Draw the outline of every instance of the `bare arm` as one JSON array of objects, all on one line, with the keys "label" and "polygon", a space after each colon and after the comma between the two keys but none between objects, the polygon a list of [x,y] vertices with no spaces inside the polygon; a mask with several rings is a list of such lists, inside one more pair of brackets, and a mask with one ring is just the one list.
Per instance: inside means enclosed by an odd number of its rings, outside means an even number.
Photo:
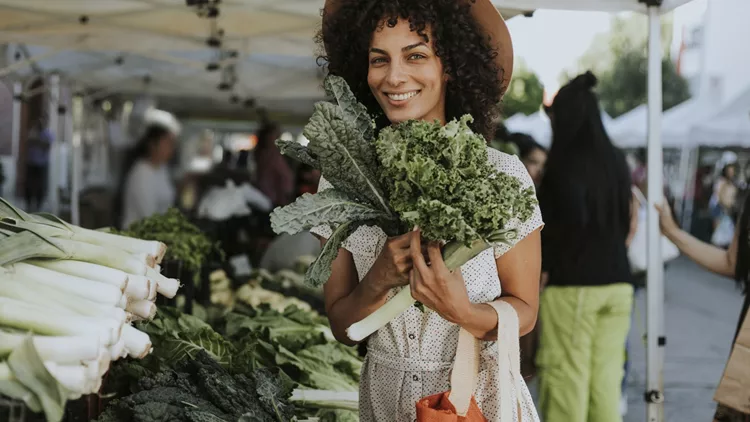
[{"label": "bare arm", "polygon": [[408,250],[410,233],[403,236],[389,239],[386,243],[377,260],[366,276],[360,282],[353,258],[351,253],[342,247],[332,265],[332,275],[324,286],[324,295],[325,307],[333,333],[337,340],[343,344],[352,345],[358,344],[347,337],[346,331],[348,327],[370,315],[384,304],[391,288],[408,284],[408,274],[411,269],[411,261]]},{"label": "bare arm", "polygon": [[634,192],[631,201],[630,222],[630,226],[627,238],[626,239],[626,247],[629,247],[637,231],[639,217],[638,219],[639,208],[640,202]]},{"label": "bare arm", "polygon": [[669,209],[666,205],[657,206],[660,216],[660,224],[662,233],[674,243],[682,253],[701,266],[714,273],[728,277],[734,277],[736,261],[739,231],[735,231],[734,238],[728,250],[726,250],[704,242],[698,239],[686,232],[680,229],[674,220]]},{"label": "bare arm", "polygon": [[[505,301],[513,307],[518,315],[520,331],[519,336],[525,335],[532,331],[536,323],[539,303],[539,282],[541,275],[541,230],[537,229],[520,241],[511,249],[496,260],[498,272],[502,287],[502,295],[500,300]],[[471,304],[467,313],[458,323],[477,338],[487,341],[493,341],[497,339],[497,332],[498,320],[496,311],[488,304]]]}]

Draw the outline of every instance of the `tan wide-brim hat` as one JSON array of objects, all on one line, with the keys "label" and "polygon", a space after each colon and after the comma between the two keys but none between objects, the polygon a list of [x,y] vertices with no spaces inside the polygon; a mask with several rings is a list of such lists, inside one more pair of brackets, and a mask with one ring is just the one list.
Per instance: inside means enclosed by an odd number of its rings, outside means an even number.
[{"label": "tan wide-brim hat", "polygon": [[[490,0],[477,0],[471,3],[471,12],[479,27],[487,36],[491,47],[497,52],[496,63],[499,70],[498,76],[498,80],[501,86],[501,96],[506,92],[511,80],[513,69],[514,57],[511,36],[508,28],[503,18],[500,13]],[[333,15],[341,4],[346,0],[326,0],[324,8],[323,20],[323,28],[326,27],[325,19]],[[456,0],[468,2],[470,0]]]}]

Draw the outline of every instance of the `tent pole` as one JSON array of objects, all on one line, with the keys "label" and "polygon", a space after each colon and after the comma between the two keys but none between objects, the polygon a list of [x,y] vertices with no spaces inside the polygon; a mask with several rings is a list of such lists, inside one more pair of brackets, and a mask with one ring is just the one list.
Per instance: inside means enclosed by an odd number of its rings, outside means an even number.
[{"label": "tent pole", "polygon": [[647,422],[664,422],[664,381],[663,377],[664,351],[666,340],[664,332],[664,270],[661,255],[661,239],[658,214],[653,205],[663,202],[663,156],[661,140],[662,98],[662,53],[660,8],[656,5],[650,5],[648,9],[649,25],[648,59],[648,185],[647,258],[647,386],[645,397],[647,404]]},{"label": "tent pole", "polygon": [[13,85],[12,121],[11,126],[11,145],[13,169],[6,169],[6,176],[12,172],[12,177],[8,177],[13,183],[9,184],[10,188],[9,192],[3,193],[13,199],[17,196],[16,187],[16,182],[19,168],[23,165],[20,161],[20,141],[22,109],[23,105],[22,97],[23,87],[23,83],[17,80]]},{"label": "tent pole", "polygon": [[52,214],[59,215],[59,198],[58,185],[59,165],[60,145],[61,139],[59,127],[59,115],[58,111],[60,96],[60,91],[59,87],[60,79],[59,75],[53,74],[49,78],[48,128],[52,138],[48,154],[48,178],[47,189],[49,210]]}]

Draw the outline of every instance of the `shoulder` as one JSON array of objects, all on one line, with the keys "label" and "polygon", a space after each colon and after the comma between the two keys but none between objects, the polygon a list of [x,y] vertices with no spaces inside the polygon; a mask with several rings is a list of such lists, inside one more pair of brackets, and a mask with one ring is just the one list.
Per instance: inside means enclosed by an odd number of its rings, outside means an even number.
[{"label": "shoulder", "polygon": [[496,171],[501,172],[519,179],[523,188],[534,187],[533,181],[525,166],[524,165],[517,156],[505,153],[488,146],[487,148],[488,160],[490,164],[494,167]]}]

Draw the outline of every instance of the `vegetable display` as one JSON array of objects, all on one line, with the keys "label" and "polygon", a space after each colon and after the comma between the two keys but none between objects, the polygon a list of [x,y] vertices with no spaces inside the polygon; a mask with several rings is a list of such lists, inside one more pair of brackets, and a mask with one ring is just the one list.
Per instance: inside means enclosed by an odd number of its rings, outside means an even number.
[{"label": "vegetable display", "polygon": [[197,275],[210,254],[218,249],[204,233],[187,219],[177,208],[171,208],[164,214],[158,214],[135,222],[119,234],[141,239],[157,240],[171,245],[165,256],[165,260],[181,261],[188,271]]},{"label": "vegetable display", "polygon": [[[125,393],[109,406],[99,422],[148,422],[165,420],[159,415],[168,414],[171,421],[211,420],[216,422],[246,420],[290,422],[291,416],[315,416],[334,422],[356,421],[357,391],[362,362],[354,350],[335,341],[325,319],[312,311],[302,310],[292,304],[279,313],[263,303],[255,308],[239,304],[229,311],[212,327],[195,316],[184,314],[174,308],[162,307],[155,319],[138,323],[138,328],[149,334],[154,344],[154,352],[142,361],[122,363],[113,367],[113,385],[127,384]],[[228,388],[244,388],[238,395],[239,403],[228,408],[224,396]],[[264,387],[253,389],[247,380],[264,379]],[[258,419],[244,419],[250,411]],[[195,410],[201,410],[200,419],[196,419]],[[264,398],[268,390],[276,393]]]},{"label": "vegetable display", "polygon": [[164,243],[130,238],[81,228],[67,223],[54,216],[46,214],[27,214],[0,198],[0,394],[23,401],[33,412],[43,412],[48,421],[61,421],[65,402],[98,391],[111,362],[127,356],[140,359],[149,355],[153,347],[149,335],[131,325],[132,321],[153,319],[156,312],[155,300],[158,293],[174,298],[180,285],[179,281],[161,276],[158,267],[167,249]]},{"label": "vegetable display", "polygon": [[[330,226],[332,233],[318,258],[308,269],[305,280],[314,285],[324,284],[331,275],[331,265],[344,241],[361,226],[377,226],[388,236],[400,235],[419,225],[425,240],[445,242],[443,256],[449,269],[456,269],[492,246],[513,242],[517,234],[510,224],[513,220],[525,221],[531,216],[536,200],[532,187],[523,187],[518,179],[497,170],[489,163],[485,139],[470,130],[471,116],[466,116],[442,126],[436,122],[409,121],[383,129],[376,137],[372,121],[364,105],[358,102],[342,78],[330,76],[325,81],[325,89],[334,102],[316,104],[314,114],[303,132],[309,143],[306,147],[291,141],[277,141],[283,153],[321,170],[323,176],[334,187],[313,195],[305,194],[292,204],[275,210],[270,218],[275,232],[293,234],[320,226]],[[378,311],[347,329],[348,336],[355,341],[364,339],[414,304],[409,289],[403,289]]]}]

